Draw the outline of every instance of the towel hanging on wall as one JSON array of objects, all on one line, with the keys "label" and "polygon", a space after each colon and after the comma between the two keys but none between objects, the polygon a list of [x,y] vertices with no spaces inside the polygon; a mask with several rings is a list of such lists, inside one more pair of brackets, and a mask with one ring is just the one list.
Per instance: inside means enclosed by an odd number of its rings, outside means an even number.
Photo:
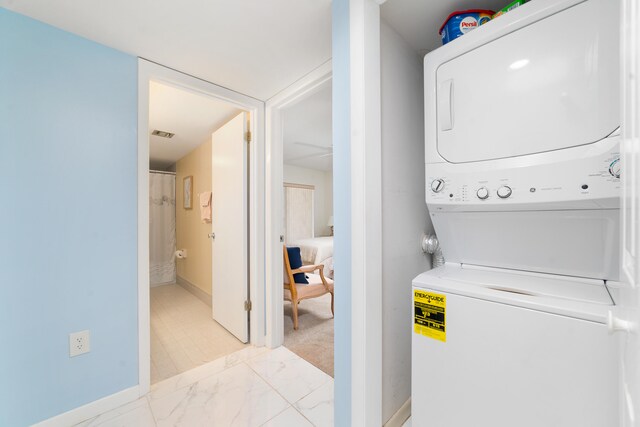
[{"label": "towel hanging on wall", "polygon": [[212,219],[212,209],[211,204],[212,194],[211,190],[206,192],[202,192],[199,196],[201,219],[204,223],[210,223]]}]

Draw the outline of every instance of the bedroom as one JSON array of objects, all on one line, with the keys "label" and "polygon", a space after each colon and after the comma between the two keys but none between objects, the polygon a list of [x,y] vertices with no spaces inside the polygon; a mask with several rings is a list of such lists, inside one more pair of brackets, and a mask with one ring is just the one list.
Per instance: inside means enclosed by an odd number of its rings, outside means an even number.
[{"label": "bedroom", "polygon": [[[327,82],[316,91],[283,111],[283,192],[282,239],[287,249],[285,256],[285,293],[284,310],[284,345],[292,351],[333,377],[333,334],[332,295],[323,286],[333,286],[333,169],[331,125],[331,82]],[[287,286],[286,259],[293,270],[303,265],[303,269],[311,265],[322,266],[322,271],[306,272],[306,278],[310,285],[297,283],[299,303],[296,311],[291,300],[291,292]],[[320,295],[306,296],[313,285],[313,277],[322,284],[319,290]],[[296,282],[301,275],[297,274],[293,277]],[[296,315],[298,327],[294,327]],[[299,255],[300,261],[294,261]],[[320,275],[325,279],[323,284]]]}]

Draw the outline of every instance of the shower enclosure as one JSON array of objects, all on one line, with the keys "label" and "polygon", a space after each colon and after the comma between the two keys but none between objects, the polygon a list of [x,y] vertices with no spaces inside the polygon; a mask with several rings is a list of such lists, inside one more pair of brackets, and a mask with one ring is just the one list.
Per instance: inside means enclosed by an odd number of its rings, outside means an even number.
[{"label": "shower enclosure", "polygon": [[176,218],[175,173],[151,171],[149,177],[150,189],[149,193],[150,213],[149,223],[150,227],[149,241],[150,245],[150,286],[155,286],[175,283],[176,277],[176,267],[174,254],[176,250]]}]

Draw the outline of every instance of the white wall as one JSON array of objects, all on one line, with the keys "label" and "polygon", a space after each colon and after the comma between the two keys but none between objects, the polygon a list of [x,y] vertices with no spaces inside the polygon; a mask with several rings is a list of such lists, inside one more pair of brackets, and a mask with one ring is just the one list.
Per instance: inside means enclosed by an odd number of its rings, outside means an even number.
[{"label": "white wall", "polygon": [[314,196],[314,232],[316,237],[330,235],[330,230],[327,224],[330,217],[333,213],[333,176],[331,171],[324,171],[289,165],[284,165],[284,182],[289,183],[312,185],[315,187]]},{"label": "white wall", "polygon": [[422,58],[385,22],[381,20],[382,173],[382,281],[383,343],[382,348],[383,372],[382,419],[385,423],[411,395],[411,317],[412,309],[411,280],[418,274],[430,268],[430,259],[421,252],[420,241],[423,232],[433,231],[425,201],[424,124],[423,113],[423,75]]}]

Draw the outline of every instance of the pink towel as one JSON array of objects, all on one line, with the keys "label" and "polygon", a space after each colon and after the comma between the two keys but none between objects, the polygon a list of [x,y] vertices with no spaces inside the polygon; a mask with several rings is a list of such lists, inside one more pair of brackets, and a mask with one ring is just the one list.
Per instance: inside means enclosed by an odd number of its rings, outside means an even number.
[{"label": "pink towel", "polygon": [[201,220],[205,223],[210,223],[212,219],[212,209],[211,204],[212,192],[209,191],[207,192],[200,193],[199,198],[200,206]]}]

